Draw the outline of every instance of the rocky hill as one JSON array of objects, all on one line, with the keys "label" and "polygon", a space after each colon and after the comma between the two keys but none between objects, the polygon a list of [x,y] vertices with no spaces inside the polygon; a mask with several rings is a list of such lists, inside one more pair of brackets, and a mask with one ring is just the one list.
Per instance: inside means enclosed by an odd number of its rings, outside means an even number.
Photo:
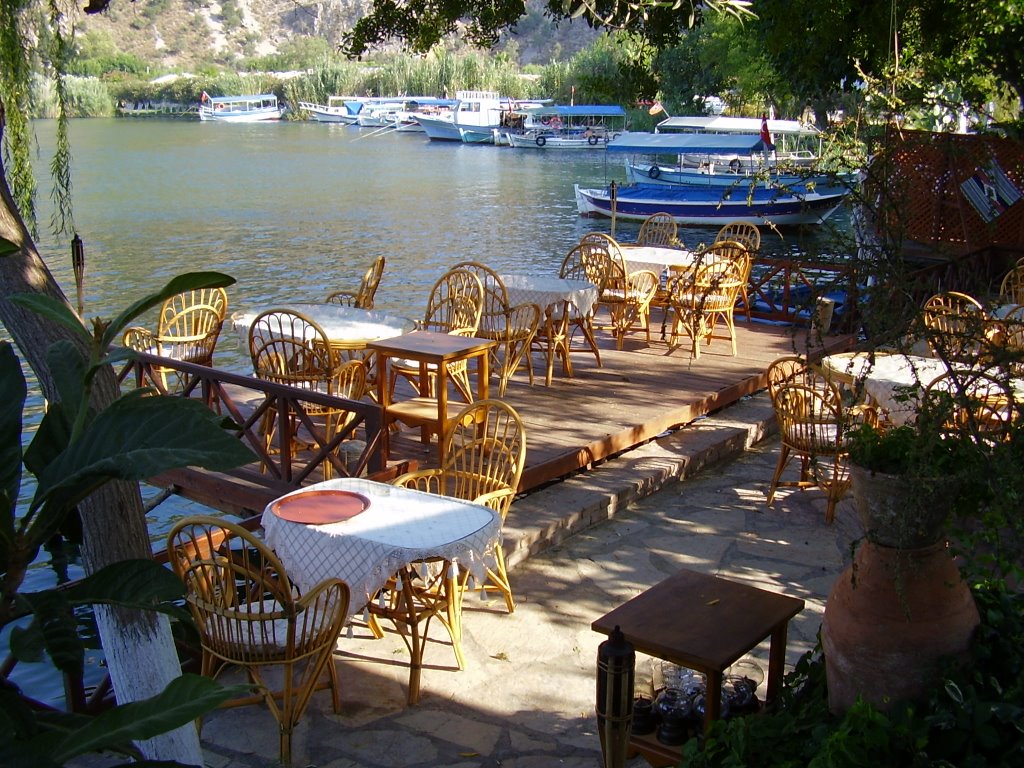
[{"label": "rocky hill", "polygon": [[[114,0],[104,14],[79,18],[79,34],[103,45],[113,44],[117,52],[131,54],[153,64],[155,69],[194,68],[211,63],[228,66],[241,60],[277,53],[290,41],[315,36],[335,45],[369,5],[370,0],[320,0],[314,3],[293,0]],[[566,58],[594,40],[595,33],[583,22],[564,23],[557,27],[534,5],[512,35],[503,40],[500,47],[515,51],[521,63],[548,63],[554,58]]]}]

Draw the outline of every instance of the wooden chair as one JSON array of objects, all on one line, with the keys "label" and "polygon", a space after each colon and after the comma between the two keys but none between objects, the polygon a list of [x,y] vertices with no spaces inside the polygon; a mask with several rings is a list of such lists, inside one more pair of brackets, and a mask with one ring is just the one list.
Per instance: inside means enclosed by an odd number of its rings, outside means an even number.
[{"label": "wooden chair", "polygon": [[922,333],[931,351],[933,356],[954,362],[975,362],[984,350],[986,334],[989,326],[989,318],[979,301],[964,293],[949,291],[932,296],[925,302],[919,315]]},{"label": "wooden chair", "polygon": [[344,290],[333,292],[326,297],[326,303],[331,303],[368,310],[373,309],[375,296],[385,267],[385,256],[378,256],[364,274],[357,290]]},{"label": "wooden chair", "polygon": [[616,341],[616,348],[622,350],[625,334],[638,322],[644,327],[648,343],[650,339],[649,317],[651,302],[659,286],[659,276],[648,269],[629,273],[620,247],[614,239],[602,233],[589,233],[582,238],[579,244],[585,259],[597,260],[603,259],[606,265],[603,285],[600,292],[598,307],[604,307],[609,313],[611,330]]},{"label": "wooden chair", "polygon": [[[516,410],[500,400],[481,400],[463,409],[453,420],[444,438],[447,445],[445,465],[441,468],[416,471],[396,478],[393,484],[476,502],[487,506],[499,513],[504,521],[517,491],[525,461],[526,445],[525,428]],[[495,548],[495,567],[487,569],[488,580],[480,585],[482,592],[494,587],[503,595],[508,612],[514,612],[515,604],[506,569],[504,554],[500,545]]]},{"label": "wooden chair", "polygon": [[[227,293],[222,287],[189,291],[174,296],[164,302],[159,313],[156,331],[137,326],[128,328],[123,335],[123,344],[127,348],[176,360],[211,366],[213,353],[227,312],[228,304]],[[164,392],[180,391],[185,383],[180,373],[173,369],[154,366],[153,371],[159,378],[158,383]]]},{"label": "wooden chair", "polygon": [[[305,390],[353,400],[361,399],[367,392],[367,368],[362,360],[341,361],[332,350],[325,333],[315,322],[301,314],[290,310],[278,309],[265,312],[256,317],[250,327],[249,350],[255,375],[261,379]],[[312,435],[320,429],[312,419],[323,420],[323,443],[328,443],[346,430],[355,417],[349,410],[306,403],[302,414],[291,414],[292,441],[288,450],[309,447],[297,437],[301,426]],[[261,425],[268,450],[272,447],[278,420],[277,408],[268,408]],[[323,464],[325,480],[332,475],[332,463],[328,461]]]},{"label": "wooden chair", "polygon": [[759,230],[755,225],[743,222],[730,222],[723,226],[716,235],[715,243],[730,242],[738,244],[747,250],[748,263],[740,296],[748,322],[751,320],[751,306],[748,291],[753,264],[759,252],[761,241],[761,236]]},{"label": "wooden chair", "polygon": [[477,275],[484,289],[484,301],[481,319],[476,335],[481,338],[491,339],[499,342],[491,351],[491,368],[499,380],[498,395],[503,398],[509,380],[522,363],[526,363],[530,385],[534,380],[533,365],[528,353],[539,325],[542,311],[536,304],[510,305],[506,288],[501,278],[493,269],[477,262],[457,263],[452,269],[467,269]]},{"label": "wooden chair", "polygon": [[[600,354],[595,335],[593,311],[583,314],[576,306],[566,302],[558,311],[554,312],[551,321],[551,328],[539,328],[535,338],[536,343],[546,355],[546,348],[552,345],[559,349],[556,340],[547,338],[547,332],[559,334],[564,331],[568,336],[567,345],[570,352],[576,349],[592,352],[599,368],[602,364]],[[568,252],[559,269],[559,276],[564,279],[590,282],[597,286],[599,291],[603,287],[607,270],[607,261],[603,254],[588,248],[584,248],[577,244]],[[577,333],[581,335],[584,345],[573,347],[573,341]],[[566,365],[567,369],[571,371],[571,365]]]},{"label": "wooden chair", "polygon": [[[731,343],[733,357],[737,354],[736,339],[733,315],[737,297],[741,289],[745,265],[744,261],[727,258],[713,258],[702,263],[692,274],[681,274],[671,279],[669,286],[669,307],[672,319],[670,346],[678,347],[678,337],[684,334],[690,338],[692,355],[699,359],[701,342],[711,343],[714,338],[728,338]],[[715,336],[715,330],[720,321],[725,324],[727,336]]]},{"label": "wooden chair", "polygon": [[992,444],[1007,440],[1019,415],[1013,390],[1008,380],[978,369],[953,369],[937,377],[926,385],[919,411],[918,419],[927,418],[937,422],[936,426],[951,439],[958,439]]},{"label": "wooden chair", "polygon": [[[214,678],[227,664],[243,667],[251,681],[262,689],[257,695],[230,701],[221,706],[238,706],[265,701],[280,729],[280,761],[291,766],[291,735],[323,677],[331,690],[334,713],[340,712],[340,688],[333,653],[350,604],[349,587],[339,579],[326,580],[302,596],[291,583],[282,564],[262,541],[239,525],[214,517],[192,517],[179,521],[169,533],[167,549],[171,567],[185,584],[186,602],[199,633],[202,649],[202,674]],[[270,666],[283,670],[283,686],[276,691],[264,672]]]},{"label": "wooden chair", "polygon": [[[473,270],[461,269],[450,269],[432,286],[423,320],[417,323],[417,329],[457,335],[474,336],[478,330],[485,302],[484,286]],[[410,381],[420,396],[431,397],[436,376],[428,370],[430,391],[420,391],[420,367],[416,361],[395,359],[391,362],[389,388],[393,396],[397,377],[401,376]],[[448,371],[450,379],[466,402],[472,402],[473,397],[467,362],[461,361],[449,364]]]},{"label": "wooden chair", "polygon": [[675,219],[670,213],[659,212],[650,215],[642,223],[637,239],[637,244],[651,246],[675,248],[681,248],[682,244],[678,238],[678,229]]},{"label": "wooden chair", "polygon": [[[778,486],[791,486],[801,488],[820,487],[827,495],[826,523],[833,522],[836,503],[849,491],[850,482],[845,460],[847,456],[847,435],[850,424],[838,390],[825,380],[812,387],[789,379],[779,386],[772,401],[781,436],[780,454],[767,497],[767,504],[772,504]],[[800,480],[783,482],[780,477],[793,455],[801,457],[802,466]]]},{"label": "wooden chair", "polygon": [[1000,304],[1007,304],[1024,305],[1024,264],[1018,263],[1005,275],[1000,284],[999,297]]}]

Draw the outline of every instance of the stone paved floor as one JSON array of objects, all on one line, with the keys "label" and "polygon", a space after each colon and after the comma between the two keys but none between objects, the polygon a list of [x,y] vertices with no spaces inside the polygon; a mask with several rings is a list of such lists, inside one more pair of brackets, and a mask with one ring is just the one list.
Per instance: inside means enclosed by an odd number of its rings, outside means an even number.
[{"label": "stone paved floor", "polygon": [[[420,704],[406,708],[407,652],[395,634],[372,641],[365,629],[339,641],[338,663],[343,687],[343,712],[334,715],[326,692],[317,693],[296,732],[293,747],[294,765],[322,768],[494,768],[599,768],[601,760],[593,713],[596,648],[604,638],[590,630],[591,621],[684,566],[803,598],[808,606],[790,625],[788,664],[814,644],[828,589],[850,559],[851,543],[861,532],[850,499],[840,502],[833,526],[824,524],[825,497],[820,491],[780,490],[773,508],[765,506],[765,494],[778,454],[778,439],[767,439],[737,459],[717,465],[683,482],[674,482],[615,515],[613,519],[576,534],[557,547],[517,564],[510,572],[519,607],[509,616],[496,601],[482,602],[476,594],[467,596],[464,615],[466,670],[456,671],[450,646],[438,640],[427,648]],[[262,706],[216,711],[204,721],[202,739],[210,768],[252,768],[277,764],[278,741],[274,719]],[[766,660],[766,645],[754,652],[755,660]],[[444,630],[433,626],[430,636],[441,639]],[[638,672],[652,669],[641,657]],[[639,757],[630,766],[644,765]]]}]

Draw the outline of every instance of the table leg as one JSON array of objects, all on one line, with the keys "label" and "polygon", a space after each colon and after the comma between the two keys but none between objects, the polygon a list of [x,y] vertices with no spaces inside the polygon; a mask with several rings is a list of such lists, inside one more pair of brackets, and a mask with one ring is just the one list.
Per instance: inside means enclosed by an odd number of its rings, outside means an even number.
[{"label": "table leg", "polygon": [[389,458],[390,444],[390,423],[387,417],[387,410],[390,403],[388,388],[389,370],[388,366],[389,356],[377,351],[377,399],[382,411],[381,453],[384,466],[386,467]]},{"label": "table leg", "polygon": [[788,620],[773,631],[770,637],[769,663],[765,697],[766,701],[772,701],[778,694],[783,677],[788,630]]},{"label": "table leg", "polygon": [[483,400],[488,399],[489,395],[489,350],[478,355],[478,375],[479,379],[478,388],[478,399]]},{"label": "table leg", "polygon": [[706,734],[710,728],[712,723],[720,717],[722,685],[722,674],[721,670],[706,670],[705,712],[704,719],[704,729]]},{"label": "table leg", "polygon": [[436,395],[438,416],[437,417],[437,450],[439,467],[444,467],[445,455],[444,435],[447,424],[448,390],[448,372],[447,363],[437,363],[437,390]]}]

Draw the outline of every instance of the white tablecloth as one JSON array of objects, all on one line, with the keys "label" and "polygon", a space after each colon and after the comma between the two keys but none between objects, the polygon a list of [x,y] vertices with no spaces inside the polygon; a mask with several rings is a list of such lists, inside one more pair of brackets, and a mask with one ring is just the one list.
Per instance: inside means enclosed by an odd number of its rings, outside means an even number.
[{"label": "white tablecloth", "polygon": [[[876,355],[873,366],[867,354],[829,356],[822,359],[822,365],[825,369],[852,378],[863,385],[863,389],[887,415],[892,424],[900,425],[913,422],[919,396],[930,383],[948,371],[947,365],[940,359],[900,354]],[[1018,401],[1024,398],[1024,380],[1012,379],[1011,385]]]},{"label": "white tablecloth", "polygon": [[339,577],[349,585],[352,596],[350,613],[357,613],[396,571],[414,561],[437,557],[453,561],[467,568],[479,579],[485,578],[485,565],[492,564],[493,549],[500,541],[501,518],[495,511],[481,505],[357,478],[344,478],[318,483],[286,495],[290,496],[317,489],[339,489],[360,493],[370,499],[370,506],[360,514],[342,522],[323,525],[307,525],[283,520],[271,511],[272,504],[265,509],[262,518],[266,540],[283,562],[291,578],[304,592],[327,578]]},{"label": "white tablecloth", "polygon": [[572,280],[556,277],[507,274],[500,276],[505,285],[511,304],[532,303],[539,305],[543,309],[568,301],[575,306],[582,315],[590,315],[599,297],[598,289],[593,283],[579,280]]},{"label": "white tablecloth", "polygon": [[[279,308],[293,310],[316,322],[323,330],[329,340],[333,342],[350,343],[369,342],[401,335],[414,329],[414,322],[409,319],[375,310],[367,310],[333,304],[295,303]],[[249,311],[233,313],[230,319],[235,330],[241,337],[246,348],[248,344],[248,335],[251,324],[263,310],[256,312]]]},{"label": "white tablecloth", "polygon": [[632,272],[644,270],[649,270],[659,275],[674,267],[684,269],[688,269],[693,266],[695,259],[695,253],[690,251],[663,247],[647,246],[622,246],[621,250],[628,270]]}]

